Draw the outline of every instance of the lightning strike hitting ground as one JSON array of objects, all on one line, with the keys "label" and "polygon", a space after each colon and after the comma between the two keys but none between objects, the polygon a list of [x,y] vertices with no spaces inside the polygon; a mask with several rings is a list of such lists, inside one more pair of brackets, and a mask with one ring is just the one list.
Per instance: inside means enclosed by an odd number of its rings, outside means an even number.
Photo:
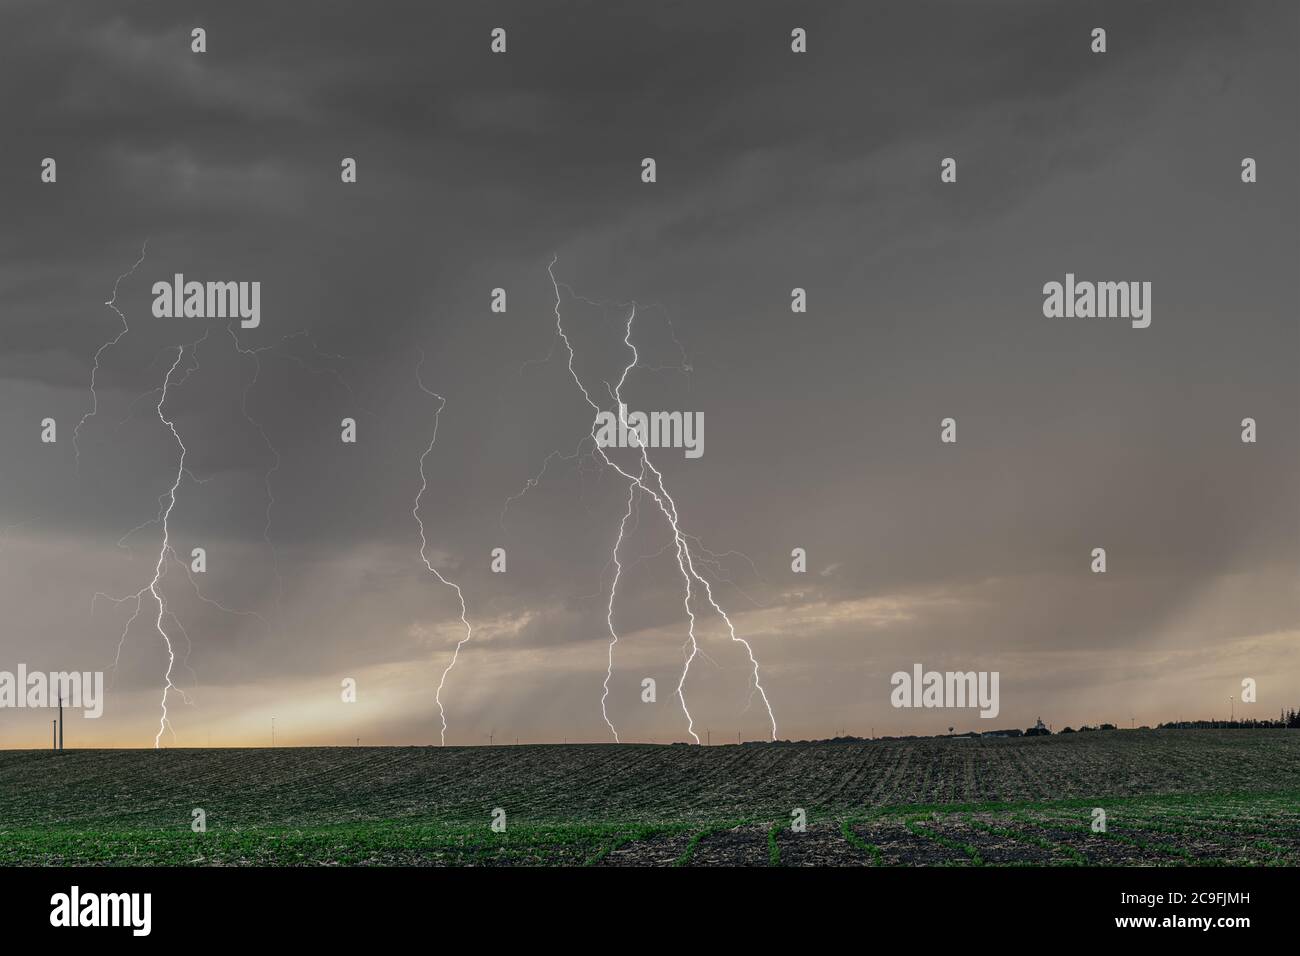
[{"label": "lightning strike hitting ground", "polygon": [[[151,581],[133,595],[118,599],[97,592],[96,597],[103,596],[118,604],[134,599],[135,608],[125,625],[118,644],[114,667],[118,662],[125,637],[143,609],[144,592],[148,591],[159,609],[155,619],[155,628],[161,637],[168,656],[160,705],[161,709],[159,728],[155,738],[155,749],[161,748],[162,733],[170,731],[174,734],[169,722],[167,704],[170,691],[174,689],[184,697],[184,693],[171,681],[176,654],[163,620],[169,618],[179,627],[179,622],[169,609],[161,585],[168,556],[176,557],[170,541],[170,518],[176,504],[177,492],[186,472],[185,465],[187,450],[174,423],[164,412],[169,390],[173,384],[173,376],[182,363],[188,349],[194,357],[198,346],[209,336],[207,332],[192,344],[178,346],[176,357],[165,375],[156,409],[159,420],[170,431],[180,450],[175,476],[169,489],[162,497],[166,502],[161,505],[158,518],[162,531],[158,555]],[[185,377],[198,368],[196,364],[185,369]]]},{"label": "lightning strike hitting ground", "polygon": [[[744,646],[753,671],[753,688],[761,697],[770,720],[772,740],[778,737],[774,713],[760,679],[759,664],[748,641],[738,635],[730,618],[714,597],[711,584],[696,568],[701,558],[692,552],[692,537],[681,530],[675,502],[665,487],[663,477],[650,460],[646,448],[637,440],[634,445],[639,453],[640,475],[626,471],[611,459],[596,439],[597,424],[593,422],[590,438],[601,461],[629,482],[629,502],[614,546],[613,559],[616,569],[609,600],[607,622],[610,631],[609,664],[601,700],[602,712],[617,742],[618,735],[606,712],[609,679],[612,675],[613,651],[618,639],[613,623],[613,605],[622,567],[618,554],[635,495],[638,491],[649,496],[656,504],[672,532],[678,565],[685,586],[684,605],[688,620],[687,654],[676,693],[688,722],[688,732],[698,745],[701,741],[694,729],[694,722],[685,698],[684,689],[692,662],[701,652],[695,634],[696,617],[692,602],[699,586],[710,607],[725,623],[731,640]],[[568,371],[589,406],[598,416],[602,409],[593,399],[574,368],[576,353],[563,326],[560,285],[554,273],[556,256],[547,268],[555,293],[556,333],[568,353]],[[632,355],[616,385],[609,389],[623,427],[627,427],[622,390],[631,371],[638,366],[639,354],[630,337],[638,308],[632,302],[626,323],[623,342]],[[537,482],[531,479],[525,490]]]},{"label": "lightning strike hitting ground", "polygon": [[[188,452],[173,421],[166,417],[163,410],[172,374],[184,358],[186,346],[180,346],[178,350],[176,360],[168,371],[157,408],[159,419],[170,431],[180,450],[175,478],[168,492],[168,501],[162,516],[162,539],[153,578],[148,587],[158,606],[158,614],[154,624],[164,642],[168,653],[168,665],[164,676],[165,682],[161,700],[161,713],[159,729],[155,739],[155,749],[159,748],[162,734],[169,727],[167,705],[168,691],[174,686],[172,682],[172,671],[175,660],[173,645],[163,625],[164,616],[168,613],[164,597],[159,588],[167,555],[171,551],[170,536],[170,517],[176,503],[177,490],[183,478],[185,461]],[[196,350],[199,343],[207,338],[206,331],[204,336],[191,347]]]},{"label": "lightning strike hitting ground", "polygon": [[442,673],[435,695],[440,714],[441,725],[440,742],[444,746],[447,727],[445,708],[440,698],[448,675],[457,662],[460,650],[472,637],[472,627],[467,617],[467,606],[460,586],[446,578],[430,561],[427,554],[428,548],[425,526],[419,514],[421,499],[428,486],[424,463],[435,446],[441,413],[446,404],[445,398],[425,386],[420,375],[424,360],[422,352],[420,362],[417,366],[416,377],[417,384],[421,391],[438,400],[430,442],[419,459],[419,472],[421,483],[413,505],[412,514],[418,526],[420,539],[420,557],[425,566],[442,584],[455,590],[460,607],[460,620],[465,629],[465,636],[459,640],[454,649],[451,660]]},{"label": "lightning strike hitting ground", "polygon": [[[601,700],[602,716],[609,727],[616,743],[621,743],[617,730],[607,714],[606,703],[609,693],[609,682],[612,677],[614,649],[618,641],[618,635],[613,623],[614,605],[617,588],[623,569],[619,556],[619,551],[625,536],[627,524],[633,513],[637,486],[636,482],[630,482],[628,488],[628,497],[627,508],[619,525],[618,535],[613,548],[611,559],[615,569],[610,589],[607,610],[607,625],[611,638],[608,647],[608,662]],[[644,465],[640,474],[643,479],[645,471]]]},{"label": "lightning strike hitting ground", "polygon": [[[170,389],[184,384],[190,374],[198,369],[197,348],[210,336],[210,328],[196,341],[179,346],[161,385],[145,394],[161,393],[154,407],[158,418],[171,433],[180,450],[176,473],[170,488],[159,497],[159,510],[155,516],[131,529],[118,540],[118,547],[129,551],[128,540],[143,529],[156,524],[161,526],[162,536],[152,578],[149,583],[133,594],[121,598],[97,591],[90,602],[93,615],[96,600],[103,598],[117,605],[134,602],[134,607],[124,626],[116,646],[113,669],[116,673],[126,638],[142,612],[146,591],[159,607],[154,626],[162,638],[168,657],[161,702],[161,716],[154,747],[160,747],[162,734],[168,730],[175,736],[168,717],[167,702],[173,690],[187,703],[192,703],[184,690],[172,681],[176,655],[166,622],[190,643],[188,634],[178,616],[168,607],[162,584],[167,565],[172,561],[184,569],[198,599],[224,612],[256,618],[265,626],[269,626],[264,618],[255,612],[233,608],[211,598],[202,591],[186,563],[180,559],[171,545],[170,522],[181,483],[187,475],[199,485],[206,483],[186,467],[187,450],[174,423],[163,411]],[[254,378],[243,388],[241,409],[247,421],[258,431],[275,460],[263,479],[267,497],[264,537],[275,558],[276,552],[269,535],[271,509],[275,500],[271,488],[271,478],[280,463],[279,455],[262,425],[248,413],[248,392],[256,384],[260,370],[259,349],[247,349],[239,343],[232,324],[229,329],[236,351],[255,360]],[[95,416],[99,407],[96,380],[102,355],[130,332],[130,326],[125,315],[116,305],[120,282],[132,275],[144,261],[148,243],[146,238],[139,257],[129,270],[116,278],[111,298],[105,303],[119,316],[123,326],[116,336],[99,347],[94,356],[90,383],[91,407],[74,430],[74,450],[81,426]],[[175,377],[188,351],[193,364],[185,367],[183,377]],[[279,569],[276,561],[277,595],[279,586]]]}]

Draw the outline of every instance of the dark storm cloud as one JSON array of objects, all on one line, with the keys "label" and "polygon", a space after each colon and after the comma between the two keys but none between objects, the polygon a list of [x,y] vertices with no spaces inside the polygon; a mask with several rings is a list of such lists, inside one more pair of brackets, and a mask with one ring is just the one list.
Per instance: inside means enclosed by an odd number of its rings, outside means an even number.
[{"label": "dark storm cloud", "polygon": [[[66,194],[99,212],[74,230],[48,215],[49,191],[17,187],[21,149],[9,153],[13,200],[32,228],[7,250],[9,262],[49,262],[41,239],[84,256],[129,225],[144,234],[201,216],[208,233],[244,240],[270,232],[278,243],[299,241],[303,233],[363,226],[383,247],[388,266],[403,266],[400,246],[446,253],[447,223],[479,225],[460,244],[490,237],[492,249],[509,254],[631,214],[659,218],[664,241],[715,241],[746,228],[735,216],[778,218],[792,205],[879,200],[886,185],[859,179],[849,196],[812,169],[869,161],[897,144],[946,129],[972,111],[1008,110],[1025,132],[1040,140],[1077,121],[1070,90],[1093,84],[1085,51],[1062,56],[1060,36],[1077,25],[1056,6],[934,7],[931,20],[947,23],[920,48],[896,40],[911,33],[916,8],[838,9],[831,5],[801,12],[820,54],[817,68],[791,67],[774,53],[785,48],[789,12],[781,5],[750,6],[739,23],[729,11],[664,10],[636,16],[572,6],[530,5],[482,14],[483,29],[496,18],[513,26],[512,54],[495,62],[463,37],[477,18],[412,30],[410,5],[380,5],[376,11],[304,19],[288,6],[256,15],[236,3],[214,11],[145,5],[128,14],[105,5],[68,8],[52,19],[33,4],[19,7],[14,30],[27,40],[8,62],[7,110],[26,117],[17,144],[63,157]],[[1115,11],[1124,27],[1119,76],[1136,85],[1187,55],[1169,34],[1230,42],[1231,14],[1208,7],[1183,11],[1175,24],[1152,7]],[[333,152],[360,155],[368,204],[356,220],[333,226],[335,165],[322,159]],[[625,169],[655,144],[674,196],[665,209],[632,202]],[[974,216],[1026,181],[1006,150],[986,164],[996,186],[957,199]],[[725,193],[725,179],[757,157],[762,164],[740,209]],[[212,39],[209,55],[188,53],[188,29],[202,21]],[[6,329],[20,349],[37,319]],[[315,319],[344,337],[351,331],[327,312]],[[1124,91],[1130,120],[1143,96],[1140,88]],[[764,189],[765,202],[752,203],[753,188]]]}]

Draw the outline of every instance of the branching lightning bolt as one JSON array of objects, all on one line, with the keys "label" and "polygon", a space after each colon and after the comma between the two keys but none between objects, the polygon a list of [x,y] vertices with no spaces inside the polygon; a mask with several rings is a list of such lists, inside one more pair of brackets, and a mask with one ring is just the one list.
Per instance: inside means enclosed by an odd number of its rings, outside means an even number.
[{"label": "branching lightning bolt", "polygon": [[[175,651],[164,621],[169,618],[183,632],[183,628],[168,607],[161,585],[168,556],[176,557],[170,541],[170,519],[176,504],[178,489],[186,473],[185,462],[188,451],[172,419],[164,412],[169,390],[174,383],[173,377],[184,359],[187,349],[194,357],[198,346],[209,336],[207,332],[193,343],[178,346],[176,356],[164,378],[158,403],[154,406],[159,419],[170,432],[180,450],[175,476],[169,489],[161,497],[160,511],[157,519],[162,531],[158,555],[150,582],[132,595],[120,599],[99,593],[95,597],[104,597],[118,604],[134,600],[135,608],[125,625],[118,643],[114,667],[120,659],[122,646],[132,625],[142,612],[145,592],[149,593],[158,607],[154,625],[162,640],[168,656],[160,705],[161,711],[158,731],[155,738],[155,749],[161,748],[162,733],[170,731],[174,734],[169,722],[167,704],[170,691],[175,690],[185,699],[185,693],[172,682],[172,675],[175,664]],[[185,369],[185,378],[197,368],[196,364]]]},{"label": "branching lightning bolt", "polygon": [[[155,621],[155,626],[163,640],[168,653],[168,664],[164,677],[165,682],[161,700],[161,713],[158,733],[155,738],[155,749],[160,748],[163,731],[169,729],[167,705],[168,692],[173,688],[172,671],[175,661],[175,654],[171,640],[163,626],[164,616],[168,614],[165,598],[159,588],[167,555],[171,551],[170,536],[170,516],[175,507],[177,492],[185,472],[185,461],[188,451],[173,421],[167,418],[163,411],[172,375],[183,359],[187,345],[178,347],[177,357],[164,379],[161,396],[156,407],[159,419],[168,428],[180,449],[175,477],[167,495],[168,500],[161,519],[162,538],[153,578],[148,587],[158,606],[158,614]],[[189,347],[196,352],[198,344],[207,339],[206,331],[204,336]]]},{"label": "branching lightning bolt", "polygon": [[113,310],[121,321],[122,327],[115,337],[102,344],[94,355],[89,387],[91,406],[74,428],[73,441],[75,462],[79,469],[79,435],[81,427],[98,412],[98,394],[96,388],[96,382],[100,359],[104,352],[116,345],[130,330],[125,315],[118,309],[116,304],[118,289],[122,280],[131,276],[143,262],[147,253],[148,239],[143,242],[140,255],[128,271],[119,275],[114,283],[112,295],[104,304]]},{"label": "branching lightning bolt", "polygon": [[441,696],[447,677],[457,662],[461,648],[472,638],[472,627],[468,619],[466,602],[461,587],[448,579],[432,564],[428,556],[428,545],[425,527],[419,513],[421,500],[428,486],[428,482],[425,470],[425,462],[435,445],[441,413],[446,405],[446,398],[425,386],[420,374],[425,359],[421,351],[420,362],[417,366],[416,377],[417,384],[421,391],[438,400],[438,406],[435,412],[432,433],[429,443],[419,460],[420,488],[413,503],[412,514],[419,528],[420,546],[420,557],[426,568],[444,585],[453,589],[456,593],[460,608],[460,620],[465,629],[465,636],[459,640],[455,647],[450,661],[442,673],[435,695],[440,714],[441,725],[440,742],[445,745],[447,722]]},{"label": "branching lightning bolt", "polygon": [[[621,467],[609,457],[596,438],[597,425],[594,421],[589,437],[602,463],[628,481],[628,506],[621,521],[612,554],[615,571],[607,607],[607,624],[610,634],[608,665],[601,702],[602,713],[616,741],[619,736],[605,709],[612,675],[614,649],[619,639],[613,621],[613,609],[622,567],[619,553],[637,493],[643,493],[653,500],[672,532],[678,566],[685,586],[684,606],[688,619],[687,654],[676,691],[688,724],[688,732],[696,743],[700,743],[684,693],[685,685],[693,660],[702,653],[696,638],[696,616],[692,600],[701,591],[709,606],[725,623],[731,640],[743,646],[752,667],[752,686],[762,699],[770,721],[772,740],[777,738],[776,718],[760,678],[759,663],[749,642],[738,635],[730,617],[715,598],[709,580],[700,573],[696,563],[705,564],[714,557],[708,553],[702,558],[693,551],[692,542],[698,540],[681,530],[676,504],[666,488],[661,472],[653,465],[644,446],[637,440],[634,445],[639,453],[640,473],[634,474]],[[598,416],[602,410],[593,398],[574,368],[576,353],[563,325],[560,285],[554,271],[556,256],[547,268],[555,294],[555,332],[568,354],[567,369],[586,402]],[[618,381],[609,391],[617,409],[621,425],[627,430],[626,407],[622,399],[622,390],[630,373],[638,365],[639,353],[631,338],[637,310],[636,303],[631,303],[622,341],[632,355]],[[525,486],[524,492],[540,479],[540,473]],[[627,432],[636,437],[634,428]]]},{"label": "branching lightning bolt", "polygon": [[[616,728],[608,716],[606,704],[609,693],[609,683],[612,678],[613,668],[614,649],[618,641],[618,634],[613,622],[614,607],[618,584],[622,574],[623,566],[619,557],[619,551],[626,534],[627,523],[633,515],[637,488],[637,482],[629,482],[627,507],[619,525],[618,535],[611,553],[611,560],[615,568],[610,590],[607,608],[607,625],[610,635],[610,641],[608,647],[608,660],[601,701],[602,716],[609,727],[616,743],[621,742]],[[643,464],[640,478],[644,477],[645,469]]]},{"label": "branching lightning bolt", "polygon": [[[192,702],[184,690],[172,680],[177,657],[169,629],[179,632],[188,647],[193,647],[181,619],[170,609],[162,585],[169,562],[182,567],[199,600],[223,612],[252,617],[268,627],[268,622],[258,613],[227,606],[203,593],[189,566],[176,553],[170,541],[171,522],[181,484],[187,475],[199,485],[207,482],[185,467],[188,450],[172,418],[165,411],[170,389],[181,386],[198,367],[196,350],[210,336],[210,328],[199,339],[178,347],[160,385],[131,402],[131,410],[143,398],[159,393],[154,408],[160,422],[168,429],[180,450],[175,475],[168,490],[159,496],[157,515],[126,532],[118,541],[118,547],[129,551],[128,540],[140,531],[155,524],[161,526],[161,539],[151,581],[134,593],[121,598],[97,591],[91,601],[91,611],[100,597],[118,605],[135,603],[116,645],[113,668],[116,673],[127,635],[144,610],[146,592],[158,607],[154,623],[169,656],[161,695],[159,728],[155,738],[155,748],[160,748],[163,734],[169,732],[176,737],[168,716],[168,700],[174,690],[188,704]],[[248,397],[260,374],[259,350],[242,347],[231,323],[229,331],[237,353],[254,358],[254,377],[242,390],[241,410],[246,420],[258,431],[274,460],[263,481],[267,499],[263,535],[275,559],[277,552],[270,538],[271,509],[275,501],[270,481],[281,460],[264,427],[248,411]],[[123,328],[95,352],[90,382],[91,406],[74,430],[74,449],[81,427],[97,414],[99,406],[96,381],[102,355],[130,333],[130,324],[116,302],[121,281],[134,274],[144,260],[149,242],[146,238],[139,257],[129,270],[118,276],[107,304],[119,317]],[[277,599],[279,594],[279,567],[276,559]],[[182,368],[188,353],[193,363]],[[319,371],[292,357],[313,372]]]}]

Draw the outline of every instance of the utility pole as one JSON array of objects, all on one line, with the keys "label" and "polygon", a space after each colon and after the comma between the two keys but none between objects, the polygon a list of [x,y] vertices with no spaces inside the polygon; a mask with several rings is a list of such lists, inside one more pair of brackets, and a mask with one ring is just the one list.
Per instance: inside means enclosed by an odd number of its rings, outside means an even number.
[{"label": "utility pole", "polygon": [[57,742],[57,720],[52,720],[52,749],[56,750],[58,749]]},{"label": "utility pole", "polygon": [[64,750],[63,729],[63,709],[61,693],[60,687],[58,699],[58,745],[57,750]]}]

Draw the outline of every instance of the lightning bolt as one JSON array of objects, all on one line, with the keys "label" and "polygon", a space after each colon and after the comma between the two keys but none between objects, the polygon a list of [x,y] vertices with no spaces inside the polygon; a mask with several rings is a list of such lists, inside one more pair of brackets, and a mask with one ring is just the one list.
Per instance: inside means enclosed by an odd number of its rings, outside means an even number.
[{"label": "lightning bolt", "polygon": [[[160,509],[156,520],[161,526],[161,540],[152,578],[147,584],[132,595],[116,598],[98,591],[94,598],[103,597],[118,604],[134,600],[135,607],[124,628],[118,643],[114,665],[116,669],[124,641],[131,627],[143,611],[145,591],[149,593],[157,607],[154,625],[163,642],[168,658],[160,704],[161,712],[159,726],[155,739],[155,749],[161,748],[161,736],[168,731],[174,732],[169,722],[167,703],[171,691],[175,690],[188,701],[184,693],[171,679],[176,660],[174,646],[163,621],[170,619],[183,634],[184,629],[169,608],[161,585],[168,556],[176,557],[170,541],[170,519],[176,504],[178,491],[186,473],[185,462],[188,451],[173,420],[168,418],[164,410],[170,388],[182,384],[197,367],[197,347],[208,338],[208,331],[200,339],[177,348],[176,358],[167,370],[155,410],[160,421],[170,432],[180,450],[175,476],[170,487],[160,498]],[[185,369],[185,375],[178,383],[173,378],[188,350],[195,363]]]},{"label": "lightning bolt", "polygon": [[[701,594],[711,609],[724,623],[732,641],[743,646],[752,667],[752,688],[761,698],[770,721],[772,740],[777,739],[776,718],[761,680],[759,663],[749,642],[738,634],[731,619],[715,597],[709,580],[700,573],[697,564],[707,567],[715,556],[691,545],[698,540],[681,529],[676,503],[667,490],[662,474],[653,464],[639,438],[634,438],[641,470],[635,475],[612,460],[596,439],[597,417],[589,435],[595,453],[606,466],[628,481],[629,498],[611,556],[615,571],[607,607],[607,624],[610,634],[607,671],[601,701],[602,713],[616,741],[618,734],[606,711],[609,681],[612,677],[614,649],[619,640],[613,621],[613,608],[623,567],[619,555],[636,496],[639,492],[652,499],[667,523],[672,534],[678,566],[684,583],[684,606],[688,619],[687,654],[676,690],[692,739],[700,743],[684,692],[691,665],[702,653],[696,635],[697,618],[693,602]],[[548,272],[555,294],[555,332],[568,354],[567,369],[586,402],[598,417],[602,410],[575,370],[576,352],[563,326],[561,290],[554,269],[558,256],[549,263]],[[626,406],[622,398],[622,391],[632,370],[639,365],[639,353],[631,338],[638,307],[632,302],[624,329],[623,343],[631,356],[616,385],[607,388],[618,412],[621,425],[627,430]],[[534,486],[555,454],[547,458],[542,470],[514,499]],[[628,429],[629,434],[637,436],[636,430]]]},{"label": "lightning bolt", "polygon": [[[162,537],[154,575],[148,587],[158,607],[155,625],[168,651],[168,664],[164,677],[165,682],[162,695],[160,724],[155,740],[155,749],[160,748],[161,735],[169,728],[167,705],[168,693],[173,688],[172,671],[175,661],[174,649],[170,638],[163,626],[163,621],[168,612],[164,597],[159,588],[167,555],[171,552],[170,535],[170,516],[175,507],[178,490],[185,472],[184,464],[188,451],[182,440],[173,420],[167,418],[163,411],[172,375],[180,364],[188,346],[196,358],[197,346],[209,336],[206,331],[201,338],[190,346],[181,345],[177,351],[177,357],[165,376],[159,401],[156,407],[159,419],[171,433],[180,450],[175,478],[167,494],[167,503],[161,517]],[[185,375],[197,368],[196,363]]]},{"label": "lightning bolt", "polygon": [[[173,690],[188,704],[193,704],[184,690],[172,680],[177,660],[170,631],[178,632],[192,650],[189,636],[179,617],[169,607],[162,583],[171,562],[183,568],[198,599],[222,612],[252,617],[268,628],[269,624],[260,614],[228,606],[204,594],[187,563],[178,557],[170,540],[170,523],[181,484],[187,476],[200,485],[207,482],[186,468],[187,449],[174,422],[164,410],[171,389],[181,386],[198,367],[197,350],[212,332],[209,328],[198,340],[178,347],[160,385],[133,401],[126,417],[142,399],[157,394],[154,411],[180,449],[175,475],[168,490],[159,496],[157,515],[126,532],[116,544],[130,553],[129,540],[145,528],[160,524],[162,535],[151,581],[135,593],[119,597],[96,591],[91,601],[91,614],[100,598],[117,605],[134,604],[116,645],[113,669],[116,673],[127,635],[145,610],[146,594],[157,608],[154,624],[168,654],[160,704],[161,714],[154,748],[160,748],[163,734],[169,732],[176,737],[168,716],[168,701]],[[278,602],[281,591],[278,555],[270,536],[271,514],[275,501],[271,481],[282,460],[263,425],[248,410],[249,393],[257,385],[261,367],[259,353],[275,346],[254,349],[241,346],[232,322],[227,328],[238,355],[254,359],[254,374],[241,393],[241,410],[246,420],[259,433],[274,461],[263,477],[266,500],[263,535],[275,562]],[[90,381],[91,406],[74,429],[74,448],[82,426],[97,414],[99,406],[96,382],[102,356],[130,332],[130,324],[116,302],[121,282],[135,273],[146,257],[148,242],[146,238],[139,257],[129,270],[118,276],[107,304],[117,315],[123,328],[95,352]],[[296,356],[289,357],[314,373],[327,371],[339,378],[332,369],[323,370],[312,367]],[[281,341],[307,334],[303,332],[283,337]],[[182,368],[188,353],[192,363]],[[188,652],[184,664],[188,668]]]},{"label": "lightning bolt", "polygon": [[420,541],[420,557],[425,566],[443,585],[455,590],[460,607],[460,620],[465,629],[465,636],[459,640],[455,647],[450,661],[442,673],[435,695],[440,714],[441,725],[440,742],[445,745],[447,722],[441,696],[447,677],[457,662],[461,648],[472,638],[472,627],[467,616],[467,606],[461,587],[448,579],[432,564],[428,556],[428,546],[425,527],[420,515],[420,504],[428,485],[424,463],[435,446],[441,413],[446,405],[446,398],[426,387],[421,377],[424,356],[422,351],[416,373],[416,381],[420,390],[438,401],[438,406],[435,412],[432,433],[429,443],[419,460],[420,488],[413,503],[412,514],[418,526]]},{"label": "lightning bolt", "polygon": [[[601,701],[602,716],[609,727],[616,743],[621,742],[616,728],[608,716],[606,704],[609,693],[609,683],[612,678],[613,668],[614,649],[618,641],[618,634],[613,622],[614,607],[618,584],[622,574],[623,566],[619,557],[619,552],[626,533],[627,524],[634,511],[637,487],[637,482],[629,482],[627,508],[619,524],[618,535],[611,553],[611,559],[615,569],[611,585],[607,607],[607,626],[610,636],[608,648],[608,660]],[[639,478],[644,478],[645,470],[643,465]]]},{"label": "lightning bolt", "polygon": [[102,344],[94,354],[89,387],[91,406],[74,428],[73,440],[75,465],[79,469],[79,433],[82,426],[98,413],[98,398],[96,383],[100,360],[103,353],[117,344],[130,330],[125,316],[117,307],[116,302],[118,289],[122,280],[131,276],[143,262],[147,254],[148,238],[143,241],[140,255],[128,271],[119,275],[115,281],[111,297],[104,304],[114,311],[121,322],[122,327],[115,337]]}]

